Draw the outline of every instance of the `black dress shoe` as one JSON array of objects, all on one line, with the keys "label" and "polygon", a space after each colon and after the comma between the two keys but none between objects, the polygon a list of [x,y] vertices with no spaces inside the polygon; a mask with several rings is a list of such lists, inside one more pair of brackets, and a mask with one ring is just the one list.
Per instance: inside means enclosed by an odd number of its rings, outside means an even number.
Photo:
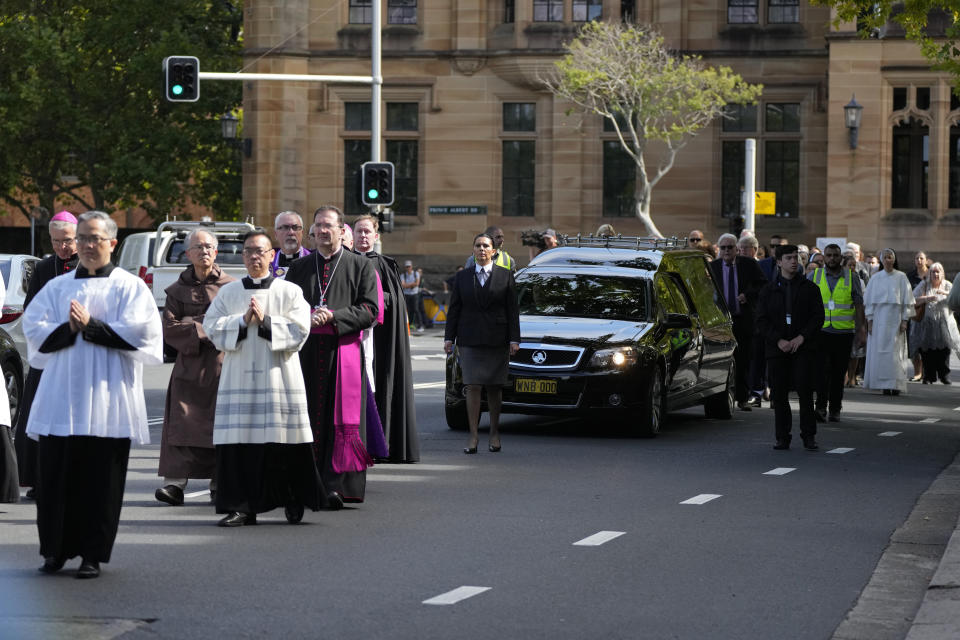
[{"label": "black dress shoe", "polygon": [[304,506],[301,504],[287,505],[284,510],[287,521],[291,524],[296,524],[302,521],[304,514]]},{"label": "black dress shoe", "polygon": [[248,525],[253,525],[257,524],[256,518],[256,514],[249,514],[241,512],[232,512],[218,522],[218,526],[225,527],[238,527]]},{"label": "black dress shoe", "polygon": [[499,446],[489,445],[489,451],[494,453],[502,451],[501,450],[501,446]]},{"label": "black dress shoe", "polygon": [[339,493],[335,491],[330,491],[327,496],[327,509],[330,510],[334,510],[334,511],[343,509],[344,505],[344,501],[342,497]]},{"label": "black dress shoe", "polygon": [[823,423],[827,421],[827,415],[825,410],[815,409],[815,417],[817,422]]},{"label": "black dress shoe", "polygon": [[50,574],[56,573],[58,571],[64,566],[66,560],[51,556],[49,557],[45,557],[43,565],[38,570],[43,573]]},{"label": "black dress shoe", "polygon": [[35,489],[36,488],[32,487],[26,491],[25,496],[26,499],[31,499],[31,500],[35,499]]},{"label": "black dress shoe", "polygon": [[839,412],[835,413],[830,413],[828,416],[828,421],[831,422],[840,422],[840,416]]},{"label": "black dress shoe", "polygon": [[155,498],[159,501],[174,506],[182,506],[184,502],[184,495],[182,489],[175,485],[166,485],[166,486],[159,488],[155,491]]},{"label": "black dress shoe", "polygon": [[473,447],[464,448],[463,450],[464,454],[476,454],[478,450],[478,447],[475,446]]},{"label": "black dress shoe", "polygon": [[100,576],[100,569],[99,562],[83,560],[76,574],[76,579],[92,579]]},{"label": "black dress shoe", "polygon": [[746,402],[739,402],[738,404],[737,402],[737,407],[742,411],[751,411],[752,409],[750,404]]},{"label": "black dress shoe", "polygon": [[791,447],[789,441],[782,440],[778,440],[772,449],[779,450],[787,450]]},{"label": "black dress shoe", "polygon": [[813,438],[807,438],[809,439],[804,439],[803,444],[805,450],[812,451],[818,450],[818,446],[816,442]]},{"label": "black dress shoe", "polygon": [[946,385],[950,385],[952,383],[951,382],[947,376],[942,376],[940,380],[941,380],[942,384]]}]

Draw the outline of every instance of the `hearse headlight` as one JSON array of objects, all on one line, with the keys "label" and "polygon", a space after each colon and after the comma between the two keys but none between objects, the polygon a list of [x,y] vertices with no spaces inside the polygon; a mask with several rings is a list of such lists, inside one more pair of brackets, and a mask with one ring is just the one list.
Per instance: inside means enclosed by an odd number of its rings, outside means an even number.
[{"label": "hearse headlight", "polygon": [[622,369],[637,363],[638,357],[637,350],[631,346],[600,350],[594,353],[590,361],[591,368],[612,369]]}]

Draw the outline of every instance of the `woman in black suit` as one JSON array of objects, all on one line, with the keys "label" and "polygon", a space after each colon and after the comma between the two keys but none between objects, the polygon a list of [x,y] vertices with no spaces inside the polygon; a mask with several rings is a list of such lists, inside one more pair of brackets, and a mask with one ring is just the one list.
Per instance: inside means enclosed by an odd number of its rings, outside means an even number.
[{"label": "woman in black suit", "polygon": [[447,314],[444,349],[451,354],[455,341],[459,351],[463,382],[466,388],[466,401],[470,434],[469,445],[463,452],[474,455],[477,451],[482,388],[486,387],[490,424],[489,451],[499,453],[501,446],[498,430],[502,398],[502,387],[506,384],[510,356],[519,350],[520,335],[518,305],[514,279],[510,270],[493,263],[494,250],[493,237],[483,232],[474,238],[473,248],[476,267],[460,270],[456,275]]}]

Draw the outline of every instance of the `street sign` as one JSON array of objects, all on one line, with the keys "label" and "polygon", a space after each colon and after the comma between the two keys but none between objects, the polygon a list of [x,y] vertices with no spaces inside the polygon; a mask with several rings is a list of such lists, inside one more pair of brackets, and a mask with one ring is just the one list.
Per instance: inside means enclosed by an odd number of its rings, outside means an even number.
[{"label": "street sign", "polygon": [[755,194],[755,209],[754,213],[757,215],[775,215],[776,211],[776,192],[759,192],[758,190]]}]

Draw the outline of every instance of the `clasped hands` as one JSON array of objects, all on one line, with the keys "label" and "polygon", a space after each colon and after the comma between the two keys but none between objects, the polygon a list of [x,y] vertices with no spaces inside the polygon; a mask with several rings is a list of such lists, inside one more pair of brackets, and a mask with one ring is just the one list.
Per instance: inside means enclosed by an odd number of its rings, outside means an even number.
[{"label": "clasped hands", "polygon": [[334,316],[332,311],[326,308],[317,308],[312,311],[311,316],[311,325],[314,327],[325,325],[332,321]]},{"label": "clasped hands", "polygon": [[257,325],[261,325],[264,320],[264,315],[263,310],[256,298],[251,297],[251,301],[249,306],[243,317],[244,323],[248,326],[256,324]]},{"label": "clasped hands", "polygon": [[803,343],[804,339],[802,335],[799,335],[790,340],[782,339],[778,340],[778,348],[785,353],[795,353]]},{"label": "clasped hands", "polygon": [[79,333],[85,329],[90,320],[90,315],[86,307],[76,300],[71,300],[69,316],[69,326],[72,333]]}]

